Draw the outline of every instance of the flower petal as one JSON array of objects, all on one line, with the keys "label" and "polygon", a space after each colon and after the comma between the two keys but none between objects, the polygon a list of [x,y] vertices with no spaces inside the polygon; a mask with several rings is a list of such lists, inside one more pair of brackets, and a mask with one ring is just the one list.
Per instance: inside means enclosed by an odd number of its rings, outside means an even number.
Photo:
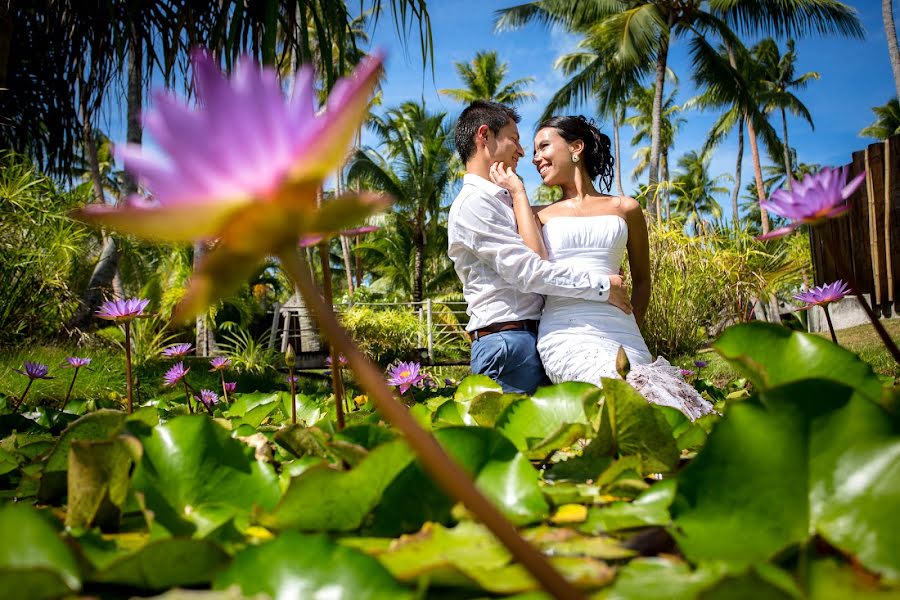
[{"label": "flower petal", "polygon": [[803,223],[795,222],[787,226],[774,230],[773,230],[766,234],[761,235],[756,237],[756,239],[762,241],[784,236],[790,233]]},{"label": "flower petal", "polygon": [[856,190],[862,183],[866,176],[866,171],[864,170],[842,188],[841,192],[842,198],[847,198],[856,191]]}]

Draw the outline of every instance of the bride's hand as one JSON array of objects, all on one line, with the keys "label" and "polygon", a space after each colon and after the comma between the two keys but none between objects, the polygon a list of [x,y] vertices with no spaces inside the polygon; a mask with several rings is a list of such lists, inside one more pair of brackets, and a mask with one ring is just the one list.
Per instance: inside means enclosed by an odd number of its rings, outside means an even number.
[{"label": "bride's hand", "polygon": [[511,167],[506,167],[504,163],[500,162],[496,162],[491,165],[489,172],[491,181],[497,185],[506,189],[515,196],[518,193],[525,194],[525,188],[522,181]]}]

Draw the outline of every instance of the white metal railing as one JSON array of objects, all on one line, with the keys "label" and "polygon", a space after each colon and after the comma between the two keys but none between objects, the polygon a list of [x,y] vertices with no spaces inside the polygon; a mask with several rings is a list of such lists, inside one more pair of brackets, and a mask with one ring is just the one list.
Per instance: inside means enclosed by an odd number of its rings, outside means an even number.
[{"label": "white metal railing", "polygon": [[[435,341],[445,337],[467,336],[465,326],[468,320],[466,301],[437,301],[430,298],[419,302],[356,302],[352,304],[337,304],[332,307],[337,315],[354,306],[366,306],[375,308],[394,309],[406,308],[417,315],[422,326],[418,340],[419,347],[426,350],[428,360],[433,362]],[[279,315],[284,319],[288,318],[286,311],[279,303],[272,308],[274,312],[270,335],[269,346],[274,348],[281,323],[281,350],[285,351],[290,330],[287,320],[281,322]]]}]

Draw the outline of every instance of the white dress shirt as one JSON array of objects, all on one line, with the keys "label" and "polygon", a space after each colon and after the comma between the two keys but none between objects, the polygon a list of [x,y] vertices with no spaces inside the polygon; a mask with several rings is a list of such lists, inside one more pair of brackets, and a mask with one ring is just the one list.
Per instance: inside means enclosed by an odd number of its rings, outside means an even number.
[{"label": "white dress shirt", "polygon": [[609,293],[609,276],[571,266],[561,266],[542,259],[526,245],[518,233],[510,195],[508,191],[475,174],[465,174],[463,187],[450,208],[448,223],[449,255],[461,280],[470,318],[467,329],[471,331],[495,323],[540,318],[544,295],[607,301]]}]

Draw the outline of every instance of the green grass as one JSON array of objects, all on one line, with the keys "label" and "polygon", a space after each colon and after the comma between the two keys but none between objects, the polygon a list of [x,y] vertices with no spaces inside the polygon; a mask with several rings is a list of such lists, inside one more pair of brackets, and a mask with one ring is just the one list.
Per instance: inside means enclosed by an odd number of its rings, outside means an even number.
[{"label": "green grass", "polygon": [[[855,353],[863,360],[871,365],[876,373],[897,379],[900,378],[900,367],[895,362],[871,324],[867,323],[836,332],[838,343],[843,347]],[[699,360],[708,361],[708,365],[701,370],[700,376],[710,379],[717,385],[723,386],[741,375],[713,350],[709,348],[692,355],[684,355],[672,361],[673,363],[692,370],[697,370],[692,361]],[[900,319],[881,320],[892,339],[900,344]],[[830,340],[830,334],[827,332],[816,334]]]}]

